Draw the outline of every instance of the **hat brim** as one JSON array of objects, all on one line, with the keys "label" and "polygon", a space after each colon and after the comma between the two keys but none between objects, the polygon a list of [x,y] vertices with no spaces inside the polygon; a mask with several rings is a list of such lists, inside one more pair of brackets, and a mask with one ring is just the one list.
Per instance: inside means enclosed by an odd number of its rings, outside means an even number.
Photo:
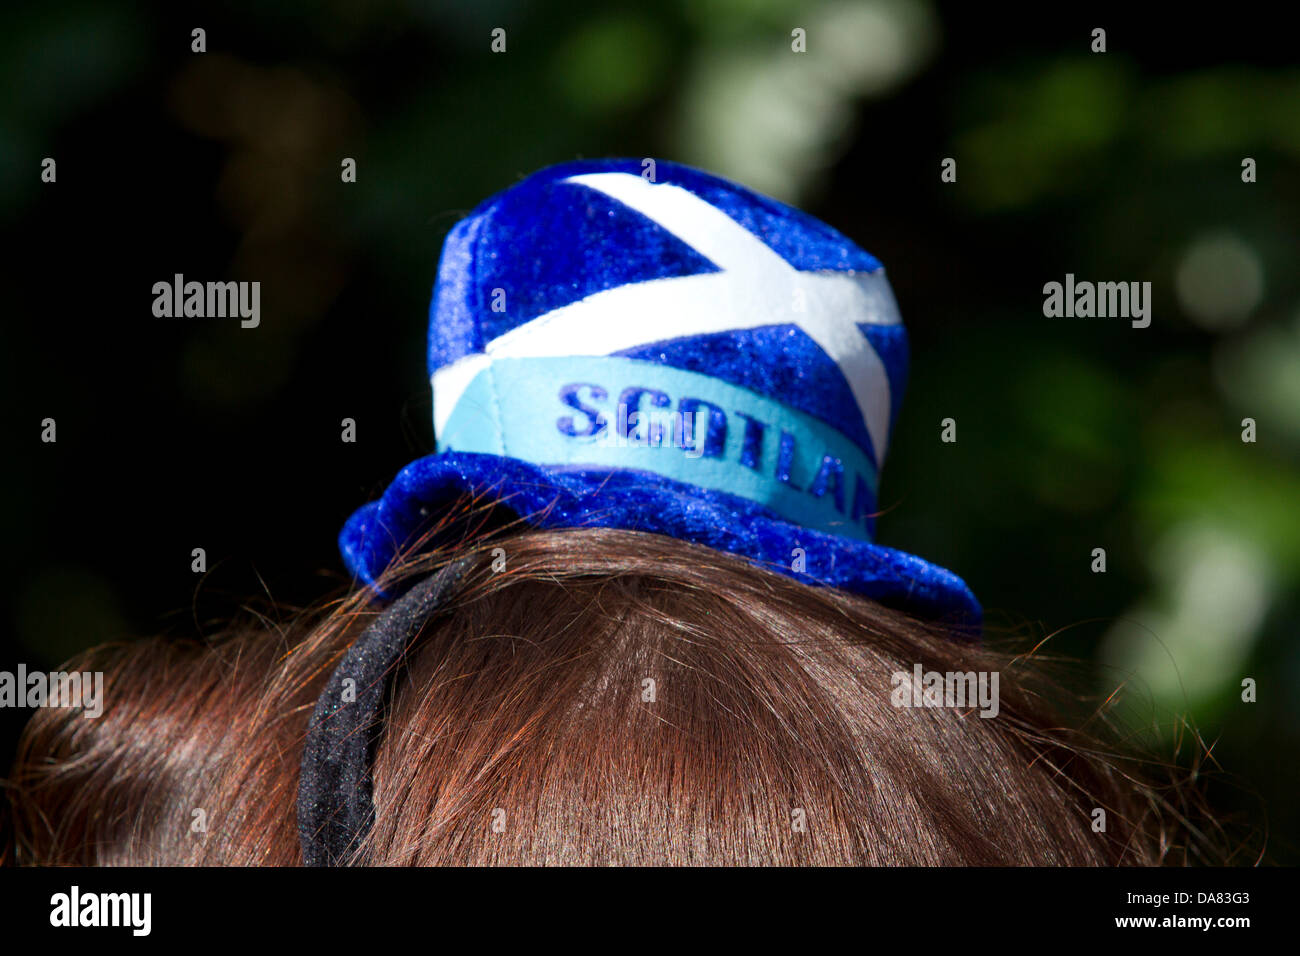
[{"label": "hat brim", "polygon": [[[450,451],[415,460],[401,471],[379,499],[358,509],[344,525],[338,540],[347,567],[364,583],[371,586],[399,552],[427,529],[447,507],[467,497],[493,502],[541,529],[605,527],[661,534],[732,553],[811,585],[833,587],[853,592],[961,631],[978,633],[982,611],[970,588],[953,572],[896,549],[796,526],[758,504],[731,494],[699,488],[646,472],[577,467],[543,467],[525,461],[486,454]],[[793,570],[796,549],[802,549],[803,571]]]}]

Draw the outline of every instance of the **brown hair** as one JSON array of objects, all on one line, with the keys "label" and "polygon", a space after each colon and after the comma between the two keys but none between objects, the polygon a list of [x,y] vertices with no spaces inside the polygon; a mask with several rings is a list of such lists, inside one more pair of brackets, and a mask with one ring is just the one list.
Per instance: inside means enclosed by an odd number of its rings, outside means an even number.
[{"label": "brown hair", "polygon": [[[428,621],[396,677],[374,769],[376,822],[354,862],[370,864],[1147,864],[1199,860],[1183,790],[1155,787],[1135,777],[1139,767],[1095,735],[1061,728],[1054,694],[1033,662],[943,632],[857,596],[803,585],[721,553],[653,535],[596,529],[512,534],[479,542],[482,558],[443,613]],[[61,710],[40,710],[25,730],[9,785],[17,862],[44,864],[300,864],[295,816],[298,769],[308,717],[326,678],[349,643],[376,613],[361,592],[284,629],[263,623],[203,644],[159,639],[89,652],[76,669],[106,671],[105,711],[97,721]],[[988,720],[969,708],[894,706],[892,675],[919,665],[937,672],[998,672],[1001,710]],[[394,572],[398,578],[427,572],[447,559],[435,553]],[[1105,830],[1094,829],[1097,809],[1105,811]]]}]

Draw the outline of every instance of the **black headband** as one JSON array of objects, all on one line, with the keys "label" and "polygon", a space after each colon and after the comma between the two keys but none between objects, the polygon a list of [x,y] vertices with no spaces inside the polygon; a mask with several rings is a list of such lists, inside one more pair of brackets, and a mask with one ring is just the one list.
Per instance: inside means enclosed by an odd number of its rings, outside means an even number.
[{"label": "black headband", "polygon": [[[317,703],[310,723],[302,759],[298,797],[298,826],[304,866],[331,866],[345,862],[371,828],[374,818],[371,772],[375,749],[382,729],[383,710],[389,677],[414,637],[475,561],[464,557],[422,580],[382,613],[350,647],[331,676]],[[355,699],[345,700],[345,681],[351,680]]]}]

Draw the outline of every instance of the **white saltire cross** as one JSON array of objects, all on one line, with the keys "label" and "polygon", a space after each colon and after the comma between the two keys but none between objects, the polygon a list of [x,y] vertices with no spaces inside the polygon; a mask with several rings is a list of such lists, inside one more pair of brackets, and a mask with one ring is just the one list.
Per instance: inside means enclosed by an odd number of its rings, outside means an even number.
[{"label": "white saltire cross", "polygon": [[879,464],[884,460],[892,398],[884,365],[856,323],[891,325],[900,321],[897,305],[882,269],[871,272],[808,272],[795,269],[754,234],[694,193],[670,183],[656,184],[630,172],[577,175],[566,180],[602,192],[651,219],[715,264],[720,272],[654,279],[604,290],[540,316],[497,337],[484,350],[438,369],[433,376],[435,427],[440,434],[458,400],[477,373],[495,358],[550,357],[609,354],[652,343],[699,335],[782,324],[797,325],[835,362],[847,380],[867,427]]}]

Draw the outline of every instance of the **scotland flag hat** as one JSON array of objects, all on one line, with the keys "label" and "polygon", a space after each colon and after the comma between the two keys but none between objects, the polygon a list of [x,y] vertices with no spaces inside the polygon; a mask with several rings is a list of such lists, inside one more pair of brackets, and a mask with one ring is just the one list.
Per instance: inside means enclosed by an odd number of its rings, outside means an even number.
[{"label": "scotland flag hat", "polygon": [[486,201],[453,228],[445,242],[431,305],[428,350],[437,452],[405,467],[381,497],[353,514],[339,539],[349,569],[368,584],[451,503],[468,496],[494,501],[539,528],[608,527],[658,533],[731,552],[810,584],[837,587],[964,628],[978,625],[981,607],[959,577],[922,559],[874,543],[879,475],[905,383],[908,343],[885,272],[875,258],[817,219],[715,176],[669,162],[613,160],[568,163],[542,170]]}]

